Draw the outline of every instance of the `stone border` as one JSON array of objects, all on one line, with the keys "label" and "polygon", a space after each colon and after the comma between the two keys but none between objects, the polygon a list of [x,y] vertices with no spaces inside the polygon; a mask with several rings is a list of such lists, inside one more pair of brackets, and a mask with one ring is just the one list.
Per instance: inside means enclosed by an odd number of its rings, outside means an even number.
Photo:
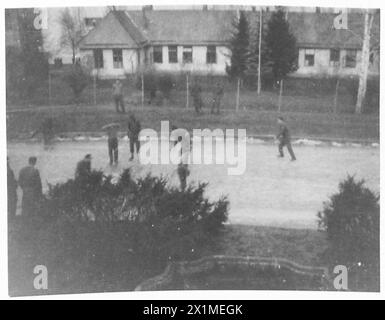
[{"label": "stone border", "polygon": [[301,265],[284,258],[268,258],[260,257],[215,255],[206,257],[193,261],[173,262],[168,265],[163,273],[159,275],[144,281],[135,288],[135,291],[159,291],[171,284],[174,279],[178,277],[191,275],[197,273],[208,271],[216,266],[229,266],[262,268],[271,267],[278,269],[285,268],[299,275],[303,275],[311,277],[319,277],[321,281],[326,284],[330,283],[330,278],[328,269],[325,267],[314,267]]}]

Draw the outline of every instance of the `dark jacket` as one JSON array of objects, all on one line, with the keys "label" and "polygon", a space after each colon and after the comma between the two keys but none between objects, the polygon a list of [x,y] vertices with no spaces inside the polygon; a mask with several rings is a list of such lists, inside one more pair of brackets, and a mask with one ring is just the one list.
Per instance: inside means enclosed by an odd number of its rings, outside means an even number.
[{"label": "dark jacket", "polygon": [[282,124],[279,127],[279,132],[277,136],[277,139],[282,143],[286,143],[290,142],[290,134],[288,129],[286,125]]},{"label": "dark jacket", "polygon": [[139,121],[134,117],[130,117],[128,121],[128,130],[127,134],[130,139],[132,138],[137,139],[141,130],[141,125]]},{"label": "dark jacket", "polygon": [[91,172],[91,162],[84,159],[80,161],[79,161],[77,165],[75,176],[75,178],[83,177],[81,178],[83,178],[88,176]]},{"label": "dark jacket", "polygon": [[22,188],[24,192],[27,191],[32,193],[37,196],[40,196],[42,193],[42,185],[40,175],[38,169],[32,166],[28,166],[21,169],[19,176],[19,184],[21,188]]}]

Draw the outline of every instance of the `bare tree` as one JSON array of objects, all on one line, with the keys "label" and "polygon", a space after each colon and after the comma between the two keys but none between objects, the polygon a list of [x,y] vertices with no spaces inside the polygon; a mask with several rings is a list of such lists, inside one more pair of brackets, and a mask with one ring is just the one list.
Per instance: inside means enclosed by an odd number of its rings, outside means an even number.
[{"label": "bare tree", "polygon": [[356,113],[360,114],[362,111],[363,102],[366,94],[367,84],[368,71],[370,62],[370,48],[371,30],[373,22],[374,15],[369,13],[369,10],[366,10],[365,15],[364,35],[362,49],[362,56],[359,77],[359,84],[357,96],[356,109]]},{"label": "bare tree", "polygon": [[79,14],[73,14],[67,7],[61,14],[59,20],[61,27],[61,45],[68,47],[72,50],[72,61],[74,65],[76,58],[76,54],[78,47],[80,41],[85,32],[84,24],[81,19]]}]

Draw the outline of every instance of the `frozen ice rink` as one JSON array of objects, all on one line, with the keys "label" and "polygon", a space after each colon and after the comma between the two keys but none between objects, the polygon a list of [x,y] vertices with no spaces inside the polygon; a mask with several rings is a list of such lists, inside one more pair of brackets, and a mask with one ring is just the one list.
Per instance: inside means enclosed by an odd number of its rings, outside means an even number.
[{"label": "frozen ice rink", "polygon": [[[292,228],[317,228],[317,212],[322,209],[323,202],[337,190],[339,181],[349,174],[365,179],[369,187],[378,192],[380,183],[380,149],[375,146],[345,145],[336,144],[332,146],[322,145],[293,145],[298,161],[290,162],[285,148],[285,159],[277,158],[277,146],[271,143],[247,143],[247,158],[246,173],[238,176],[228,176],[226,165],[190,165],[191,174],[189,178],[189,182],[205,181],[209,183],[208,192],[210,198],[215,199],[223,194],[229,196],[230,204],[229,223],[278,226]],[[140,165],[137,159],[129,163],[129,148],[127,140],[120,140],[119,149],[120,164],[115,168],[111,168],[108,163],[107,141],[92,139],[81,141],[67,141],[55,143],[51,148],[47,149],[40,143],[7,143],[8,154],[12,168],[17,176],[21,168],[27,164],[28,156],[35,155],[39,158],[37,166],[40,171],[45,191],[49,183],[53,184],[73,177],[77,162],[87,153],[91,153],[93,157],[93,169],[102,169],[108,174],[118,174],[123,168],[132,167],[134,176],[142,176],[151,171],[155,174],[169,175],[170,183],[178,183],[175,165]]]}]

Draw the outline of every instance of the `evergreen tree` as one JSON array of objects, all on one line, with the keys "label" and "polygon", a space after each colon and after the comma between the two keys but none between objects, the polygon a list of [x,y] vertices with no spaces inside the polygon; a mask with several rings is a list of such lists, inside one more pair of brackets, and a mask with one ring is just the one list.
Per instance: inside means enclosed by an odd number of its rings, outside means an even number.
[{"label": "evergreen tree", "polygon": [[296,40],[293,34],[291,33],[289,24],[285,18],[285,13],[281,8],[274,12],[273,12],[269,21],[265,40],[266,42],[266,54],[263,58],[269,65],[275,81],[280,81],[289,73],[294,71],[298,68],[297,65],[298,53],[296,45]]},{"label": "evergreen tree", "polygon": [[27,8],[25,9],[18,9],[17,12],[18,28],[20,39],[20,52],[17,59],[22,67],[22,71],[23,77],[21,83],[21,88],[24,95],[30,96],[42,82],[48,78],[48,61],[47,57],[43,51],[43,39],[41,29],[35,27],[36,14],[33,8]]},{"label": "evergreen tree", "polygon": [[236,20],[233,25],[234,27],[234,31],[230,40],[229,48],[231,52],[231,65],[226,67],[227,73],[233,78],[243,78],[247,69],[249,52],[249,24],[247,19],[245,13],[241,11],[239,19]]}]

